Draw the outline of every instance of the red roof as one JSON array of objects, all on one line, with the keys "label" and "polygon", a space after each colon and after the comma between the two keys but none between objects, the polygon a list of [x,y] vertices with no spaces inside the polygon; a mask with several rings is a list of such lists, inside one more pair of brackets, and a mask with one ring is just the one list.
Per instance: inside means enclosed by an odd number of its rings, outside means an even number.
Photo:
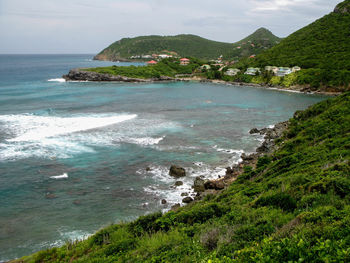
[{"label": "red roof", "polygon": [[147,64],[157,64],[157,62],[153,60],[149,61],[148,60]]},{"label": "red roof", "polygon": [[191,61],[187,58],[181,58],[180,61]]}]

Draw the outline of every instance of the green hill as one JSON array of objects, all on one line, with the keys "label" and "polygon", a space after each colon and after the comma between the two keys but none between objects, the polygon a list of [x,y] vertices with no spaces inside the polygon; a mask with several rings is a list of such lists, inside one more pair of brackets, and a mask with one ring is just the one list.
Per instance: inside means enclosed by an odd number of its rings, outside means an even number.
[{"label": "green hill", "polygon": [[144,216],[131,223],[114,225],[103,229],[83,242],[69,242],[60,248],[52,248],[21,259],[16,262],[226,262],[350,262],[350,92],[319,103],[304,111],[297,112],[289,122],[289,127],[282,137],[277,140],[278,149],[271,154],[259,158],[256,169],[246,166],[243,173],[226,189],[217,195],[208,195],[202,200],[165,214],[157,213]]},{"label": "green hill", "polygon": [[333,12],[327,15],[307,26],[297,31],[281,41],[281,43],[270,49],[258,56],[254,64],[258,66],[274,65],[279,66],[293,66],[297,65],[303,68],[318,68],[342,70],[343,69],[350,70],[350,0],[346,0],[338,5]]},{"label": "green hill", "polygon": [[[202,59],[215,59],[222,55],[225,59],[241,57],[259,53],[265,49],[269,48],[274,45],[279,41],[279,38],[275,36],[269,31],[265,29],[260,29],[245,39],[234,44],[214,41],[203,38],[198,36],[192,35],[162,36],[143,36],[132,38],[124,38],[115,42],[101,52],[94,58],[100,60],[113,60],[111,61],[129,59],[133,56],[148,55],[163,53],[173,54],[183,57],[194,57]],[[236,48],[241,45],[241,49]]]},{"label": "green hill", "polygon": [[275,36],[272,32],[265,28],[260,28],[252,34],[245,38],[233,44],[234,48],[227,56],[231,58],[238,59],[245,57],[248,57],[252,55],[256,55],[272,47],[281,42],[281,38]]}]

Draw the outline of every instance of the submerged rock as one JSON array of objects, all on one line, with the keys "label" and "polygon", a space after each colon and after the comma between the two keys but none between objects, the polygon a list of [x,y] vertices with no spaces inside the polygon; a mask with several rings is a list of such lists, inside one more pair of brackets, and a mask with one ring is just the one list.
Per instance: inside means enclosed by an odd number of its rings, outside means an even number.
[{"label": "submerged rock", "polygon": [[182,192],[184,193],[181,193],[182,198],[183,196],[187,196],[190,195],[186,192]]},{"label": "submerged rock", "polygon": [[173,164],[170,168],[169,175],[176,178],[184,177],[186,176],[186,172],[184,168],[174,165]]}]

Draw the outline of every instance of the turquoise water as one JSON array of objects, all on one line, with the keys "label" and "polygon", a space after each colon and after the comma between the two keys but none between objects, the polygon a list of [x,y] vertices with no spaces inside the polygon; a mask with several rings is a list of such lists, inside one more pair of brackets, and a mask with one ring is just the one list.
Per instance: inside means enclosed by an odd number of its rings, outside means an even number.
[{"label": "turquoise water", "polygon": [[[151,211],[164,210],[181,200],[181,192],[191,192],[191,183],[196,176],[215,177],[223,173],[224,168],[237,162],[241,153],[254,151],[261,141],[261,137],[248,134],[252,127],[265,127],[290,118],[296,110],[303,109],[325,98],[321,96],[300,94],[248,87],[184,82],[140,84],[122,83],[60,82],[60,77],[72,68],[112,65],[116,63],[91,61],[92,55],[43,55],[9,56],[1,55],[0,60],[0,261],[17,257],[73,239],[85,237],[102,227],[111,223],[129,220]],[[183,186],[177,188],[173,186],[176,180],[169,177],[168,170],[171,164],[177,164],[187,168],[188,174]],[[160,205],[163,197],[169,202],[165,205]]]}]

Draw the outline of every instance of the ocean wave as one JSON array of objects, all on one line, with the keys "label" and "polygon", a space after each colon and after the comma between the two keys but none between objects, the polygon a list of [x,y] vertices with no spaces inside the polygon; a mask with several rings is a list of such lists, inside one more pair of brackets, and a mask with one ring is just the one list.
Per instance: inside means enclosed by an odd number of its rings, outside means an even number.
[{"label": "ocean wave", "polygon": [[53,82],[62,82],[60,83],[66,82],[66,80],[62,78],[55,78],[53,79],[49,79],[46,81]]},{"label": "ocean wave", "polygon": [[0,116],[0,121],[5,122],[5,125],[13,128],[13,130],[17,136],[14,138],[8,139],[9,142],[34,141],[39,141],[43,139],[72,133],[85,131],[103,127],[115,124],[136,118],[136,113],[131,115],[101,116],[90,116],[68,117],[42,116],[28,115],[4,115]]},{"label": "ocean wave", "polygon": [[51,179],[64,179],[68,178],[68,174],[67,173],[63,173],[65,174],[54,176],[50,176]]}]

